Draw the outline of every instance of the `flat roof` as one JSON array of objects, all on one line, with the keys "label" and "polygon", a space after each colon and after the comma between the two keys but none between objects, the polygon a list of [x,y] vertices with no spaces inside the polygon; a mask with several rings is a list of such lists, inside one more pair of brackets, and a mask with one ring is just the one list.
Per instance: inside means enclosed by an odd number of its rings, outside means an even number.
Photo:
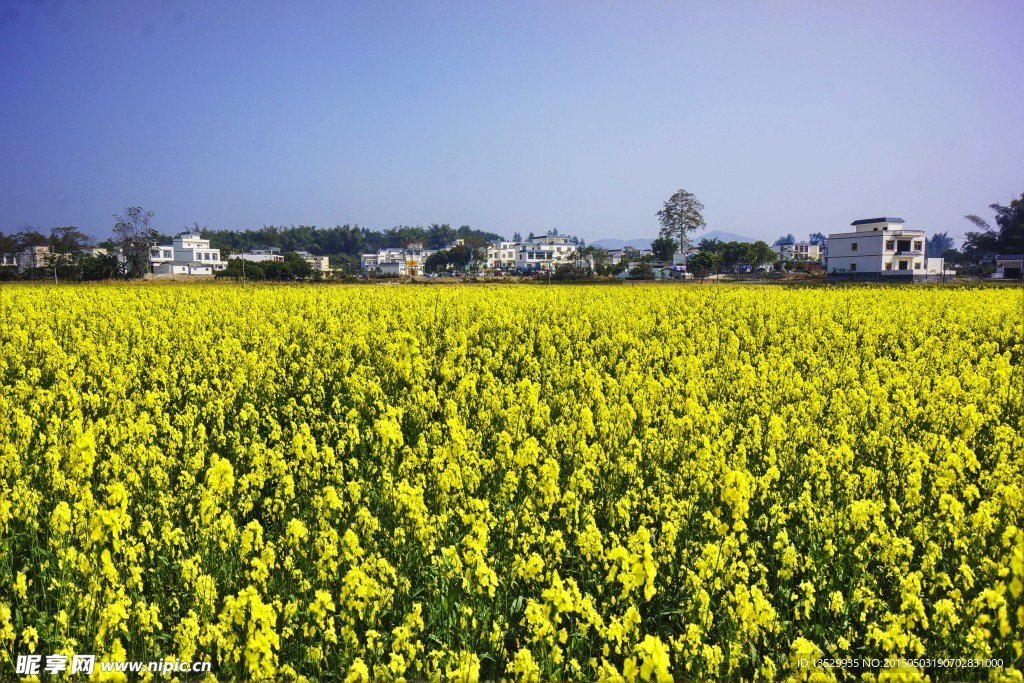
[{"label": "flat roof", "polygon": [[902,218],[894,217],[881,217],[877,218],[856,220],[850,224],[853,226],[868,224],[888,222],[895,223],[902,223],[906,222]]},{"label": "flat roof", "polygon": [[873,231],[834,233],[829,234],[829,239],[844,237],[850,237],[865,238],[868,236],[885,236],[887,239],[892,238],[896,238],[902,235],[909,236],[925,236],[925,230],[921,229],[914,229],[900,228],[892,231]]}]

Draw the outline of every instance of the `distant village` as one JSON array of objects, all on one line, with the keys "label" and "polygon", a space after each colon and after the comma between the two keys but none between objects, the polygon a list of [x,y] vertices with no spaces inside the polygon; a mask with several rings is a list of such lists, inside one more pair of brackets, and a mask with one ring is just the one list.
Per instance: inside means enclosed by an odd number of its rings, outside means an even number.
[{"label": "distant village", "polygon": [[[687,279],[713,277],[722,272],[762,274],[797,271],[825,276],[829,280],[919,281],[955,278],[956,273],[940,254],[928,254],[926,231],[904,227],[905,220],[891,216],[853,220],[849,229],[800,241],[788,236],[769,246],[766,242],[744,243],[705,239],[694,245],[665,244],[655,240],[648,249],[587,247],[578,238],[553,232],[524,238],[483,240],[478,237],[456,238],[440,247],[427,248],[423,241],[408,241],[402,246],[381,248],[359,254],[357,267],[352,261],[332,268],[331,257],[304,250],[283,251],[281,247],[267,246],[224,253],[199,231],[182,231],[166,243],[145,245],[144,277],[268,279],[267,272],[288,272],[288,279],[329,279],[333,277],[416,278],[455,273],[488,276],[554,274],[563,279],[582,279],[596,274],[627,279]],[[34,244],[0,254],[0,279],[43,279],[51,275],[57,281],[71,257],[105,264],[110,278],[131,269],[131,258],[110,242],[104,247],[82,246],[71,255],[52,244]],[[1021,279],[1024,254],[995,255],[993,270],[985,275],[994,279]],[[299,264],[299,268],[283,269],[286,263]]]}]

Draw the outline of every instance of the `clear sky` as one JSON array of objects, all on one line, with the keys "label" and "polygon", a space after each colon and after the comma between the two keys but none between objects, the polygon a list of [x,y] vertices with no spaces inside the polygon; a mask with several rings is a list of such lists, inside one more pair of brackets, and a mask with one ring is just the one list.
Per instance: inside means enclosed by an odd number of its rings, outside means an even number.
[{"label": "clear sky", "polygon": [[960,235],[970,227],[962,217],[1024,192],[1024,1],[900,0],[728,2],[424,2],[358,1],[4,0],[0,4],[0,231],[73,224],[101,238],[109,235],[114,213],[134,204],[155,212],[155,225],[168,234],[196,223],[214,228],[357,223],[377,230],[399,224],[462,223],[507,235],[557,229],[586,239],[654,237],[657,209],[680,186],[703,200],[708,227],[773,240],[781,234],[841,231],[855,218],[900,215],[912,226]]}]

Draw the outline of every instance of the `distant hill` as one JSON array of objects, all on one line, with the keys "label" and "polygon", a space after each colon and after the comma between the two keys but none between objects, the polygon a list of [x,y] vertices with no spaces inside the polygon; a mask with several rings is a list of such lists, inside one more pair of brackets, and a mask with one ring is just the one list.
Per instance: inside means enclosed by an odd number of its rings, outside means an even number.
[{"label": "distant hill", "polygon": [[[631,247],[642,250],[650,249],[651,239],[640,239],[624,240],[612,238],[607,238],[593,241],[590,245],[606,249],[621,249],[627,247]],[[732,241],[750,243],[758,241],[752,238],[737,234],[718,230],[713,230],[705,233],[690,237],[691,243],[695,245],[702,239],[717,239],[724,242]]]},{"label": "distant hill", "polygon": [[734,233],[717,230],[714,230],[691,237],[691,242],[695,244],[702,239],[717,239],[724,242],[734,241],[739,242],[752,243],[756,241],[755,239]]},{"label": "distant hill", "polygon": [[615,249],[621,249],[627,247],[632,247],[639,250],[650,249],[651,239],[639,239],[625,240],[609,238],[597,240],[591,243],[591,246],[599,247],[610,250]]}]

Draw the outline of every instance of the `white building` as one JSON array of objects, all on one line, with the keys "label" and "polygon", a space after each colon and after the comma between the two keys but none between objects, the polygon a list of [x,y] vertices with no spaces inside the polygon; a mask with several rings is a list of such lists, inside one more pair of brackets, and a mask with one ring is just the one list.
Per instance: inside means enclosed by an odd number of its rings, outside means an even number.
[{"label": "white building", "polygon": [[1022,278],[1022,272],[1024,272],[1024,254],[1007,254],[996,256],[996,270],[992,276],[995,279],[1005,279],[1018,280]]},{"label": "white building", "polygon": [[526,243],[521,243],[517,253],[516,266],[518,270],[541,270],[553,268],[559,264],[571,262],[576,249],[568,236],[554,235],[536,236]]},{"label": "white building", "polygon": [[487,249],[486,264],[488,269],[510,270],[514,270],[516,266],[516,261],[518,249],[520,242],[510,241],[494,241],[488,244]]},{"label": "white building", "polygon": [[280,249],[276,247],[261,249],[253,249],[246,252],[232,254],[227,258],[232,259],[239,259],[252,262],[284,262],[284,256],[280,254]]},{"label": "white building", "polygon": [[320,256],[314,255],[307,251],[299,251],[295,253],[299,256],[311,266],[313,270],[323,273],[326,273],[330,271],[329,262],[329,257],[325,256]]},{"label": "white building", "polygon": [[490,243],[487,248],[486,266],[491,269],[529,271],[552,269],[561,263],[573,262],[573,255],[578,248],[572,243],[570,237],[561,235],[542,235],[523,241],[495,241]]},{"label": "white building", "polygon": [[819,261],[822,257],[822,250],[820,245],[807,242],[797,242],[790,244],[778,244],[773,247],[778,254],[781,260],[796,261]]},{"label": "white building", "polygon": [[855,221],[851,224],[855,231],[829,234],[827,258],[825,266],[829,279],[863,279],[870,278],[900,280],[928,279],[929,266],[925,256],[926,239],[924,230],[903,229],[904,220],[899,218],[883,217]]},{"label": "white building", "polygon": [[220,259],[220,249],[211,248],[209,240],[204,239],[197,233],[185,232],[175,237],[171,245],[161,245],[152,247],[150,251],[150,262],[153,275],[211,275],[215,272],[226,268],[228,264]]},{"label": "white building", "polygon": [[[411,243],[404,248],[383,248],[374,253],[363,253],[360,258],[360,266],[362,271],[383,274],[403,276],[417,276],[423,274],[426,260],[438,250],[424,249],[422,243]],[[461,240],[456,243],[461,244]]]},{"label": "white building", "polygon": [[49,245],[43,245],[41,246],[31,246],[27,247],[15,255],[15,263],[20,271],[37,268],[50,267],[53,263],[54,256]]}]

